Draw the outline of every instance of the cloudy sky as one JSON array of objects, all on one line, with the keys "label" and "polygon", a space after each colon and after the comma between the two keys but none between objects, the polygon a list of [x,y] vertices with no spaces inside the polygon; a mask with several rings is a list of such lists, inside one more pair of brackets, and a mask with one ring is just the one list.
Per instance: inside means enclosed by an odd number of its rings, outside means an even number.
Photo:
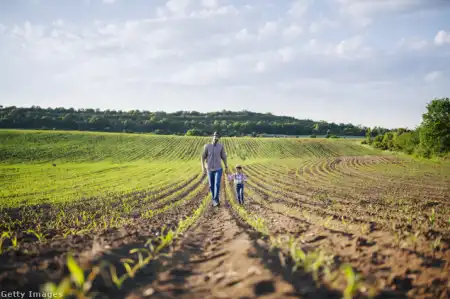
[{"label": "cloudy sky", "polygon": [[246,110],[320,120],[390,127],[414,127],[419,124],[427,102],[436,97],[450,97],[450,0],[162,0],[0,0],[0,105],[118,109],[164,110],[170,112],[180,110],[215,111],[220,110]]}]

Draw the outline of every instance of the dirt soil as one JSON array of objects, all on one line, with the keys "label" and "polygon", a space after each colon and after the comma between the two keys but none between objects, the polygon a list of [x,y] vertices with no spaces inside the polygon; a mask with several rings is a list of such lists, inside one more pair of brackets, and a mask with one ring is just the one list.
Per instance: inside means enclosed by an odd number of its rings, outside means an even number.
[{"label": "dirt soil", "polygon": [[282,264],[277,252],[269,253],[266,243],[258,238],[258,234],[254,232],[239,221],[227,204],[222,203],[221,207],[217,209],[210,208],[200,220],[197,225],[186,234],[180,243],[170,255],[158,276],[150,283],[141,285],[138,289],[127,295],[128,299],[143,298],[285,298],[339,298],[338,294],[324,289],[320,290],[316,288],[312,279],[305,274],[302,280],[298,280],[295,287],[292,283],[293,277]]},{"label": "dirt soil", "polygon": [[124,252],[123,256],[128,256],[129,247],[137,244],[142,245],[149,239],[160,233],[163,226],[167,229],[176,228],[179,219],[191,215],[193,210],[200,204],[202,198],[207,192],[206,187],[198,198],[189,201],[175,208],[168,210],[149,219],[140,218],[135,220],[133,224],[117,228],[111,228],[81,235],[72,235],[65,238],[54,238],[43,243],[33,242],[22,243],[19,249],[15,251],[7,251],[0,255],[0,291],[33,291],[38,292],[42,284],[50,280],[57,281],[69,273],[65,264],[67,253],[70,250],[75,258],[87,263],[91,260],[115,251]]}]

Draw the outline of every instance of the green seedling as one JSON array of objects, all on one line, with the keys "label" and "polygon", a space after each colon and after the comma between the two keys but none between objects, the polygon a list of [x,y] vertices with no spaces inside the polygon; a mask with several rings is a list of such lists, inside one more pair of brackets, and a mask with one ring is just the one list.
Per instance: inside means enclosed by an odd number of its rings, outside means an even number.
[{"label": "green seedling", "polygon": [[436,213],[434,208],[433,207],[431,215],[429,216],[429,220],[431,227],[433,227],[436,220]]},{"label": "green seedling", "polygon": [[434,254],[436,250],[437,252],[437,247],[438,249],[441,243],[441,238],[442,238],[440,235],[439,237],[435,239],[431,245],[431,248],[433,252]]},{"label": "green seedling", "polygon": [[324,225],[323,226],[327,228],[330,227],[328,226],[331,221],[332,219],[333,221],[333,216],[329,216],[324,223]]},{"label": "green seedling", "polygon": [[82,288],[85,282],[84,272],[83,271],[79,266],[74,259],[70,253],[67,258],[67,266],[71,274],[71,279],[75,284],[78,288]]},{"label": "green seedling", "polygon": [[414,248],[414,250],[416,250],[418,238],[420,234],[420,231],[418,231],[414,234],[410,234],[409,238],[408,236],[408,241],[413,244]]},{"label": "green seedling", "polygon": [[347,282],[346,288],[344,290],[344,299],[352,299],[361,287],[363,287],[362,280],[361,276],[359,274],[355,273],[353,269],[350,265],[346,264],[344,264],[341,268],[342,273],[345,275]]},{"label": "green seedling", "polygon": [[360,231],[363,236],[368,234],[370,230],[370,225],[368,224],[363,224],[362,226],[361,224]]},{"label": "green seedling", "polygon": [[41,242],[45,239],[45,237],[46,235],[44,233],[36,231],[34,230],[30,229],[26,231],[28,232],[26,233],[31,233],[35,235],[40,243]]},{"label": "green seedling", "polygon": [[0,237],[0,254],[4,253],[3,252],[3,244],[4,240],[8,239],[9,237],[9,233],[8,235],[5,231]]},{"label": "green seedling", "polygon": [[10,239],[14,250],[17,250],[18,246],[18,243],[17,236],[15,235]]},{"label": "green seedling", "polygon": [[51,294],[54,296],[52,297],[61,296],[64,298],[67,296],[73,295],[75,293],[71,287],[71,282],[70,278],[65,278],[58,284],[54,284],[56,283],[49,282],[43,285],[42,290],[43,293],[47,294]]}]

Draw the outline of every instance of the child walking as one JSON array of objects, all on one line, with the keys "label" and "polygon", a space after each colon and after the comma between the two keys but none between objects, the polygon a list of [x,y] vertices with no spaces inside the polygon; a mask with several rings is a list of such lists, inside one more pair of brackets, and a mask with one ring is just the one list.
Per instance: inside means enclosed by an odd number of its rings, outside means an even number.
[{"label": "child walking", "polygon": [[244,202],[244,183],[247,179],[246,175],[243,173],[241,165],[237,165],[236,168],[236,173],[228,175],[230,181],[234,180],[236,191],[238,198],[238,202],[242,205]]}]

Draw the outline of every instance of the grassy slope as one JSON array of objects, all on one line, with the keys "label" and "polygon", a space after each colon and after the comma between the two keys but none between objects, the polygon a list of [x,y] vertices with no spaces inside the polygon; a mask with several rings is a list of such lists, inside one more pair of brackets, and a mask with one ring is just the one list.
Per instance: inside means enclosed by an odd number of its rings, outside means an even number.
[{"label": "grassy slope", "polygon": [[[199,159],[203,145],[211,141],[209,137],[160,136],[150,135],[86,132],[12,131],[0,131],[0,163],[16,163],[75,162],[92,162],[107,161],[115,163],[120,163],[138,161],[170,161],[174,160],[190,161]],[[379,151],[358,145],[358,141],[350,140],[299,139],[291,138],[282,139],[274,138],[244,138],[223,138],[222,141],[226,147],[228,156],[232,159],[246,160],[250,159],[297,158],[345,155],[355,155],[379,153]]]},{"label": "grassy slope", "polygon": [[[200,154],[203,146],[210,138],[196,137],[162,136],[89,132],[27,131],[6,130],[0,132],[0,177],[2,184],[0,191],[0,206],[17,206],[27,204],[62,202],[98,196],[103,196],[107,193],[127,193],[138,190],[146,190],[159,181],[166,180],[186,179],[200,171]],[[231,166],[237,162],[247,164],[264,161],[273,161],[281,159],[307,159],[345,155],[362,155],[379,154],[379,151],[360,146],[357,141],[343,140],[299,139],[285,139],[223,138]],[[56,167],[51,166],[56,162]]]}]

